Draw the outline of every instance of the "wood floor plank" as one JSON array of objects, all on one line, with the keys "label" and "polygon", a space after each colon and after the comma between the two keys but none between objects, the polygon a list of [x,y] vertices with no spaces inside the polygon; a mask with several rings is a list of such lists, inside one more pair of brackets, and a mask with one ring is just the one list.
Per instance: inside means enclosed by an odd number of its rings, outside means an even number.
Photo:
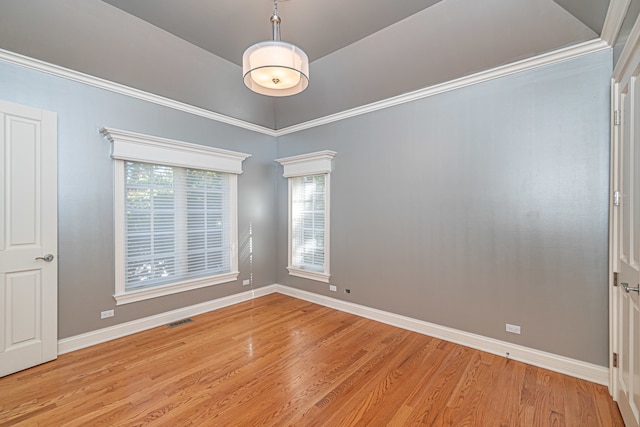
[{"label": "wood floor plank", "polygon": [[194,321],[175,328],[160,327],[60,356],[57,360],[0,379],[0,426],[202,426],[206,425],[275,426],[407,426],[412,425],[457,426],[623,426],[620,414],[606,387],[338,311],[282,295],[274,294],[194,317]]},{"label": "wood floor plank", "polygon": [[[400,356],[386,368],[377,383],[372,384],[372,389],[369,393],[369,398],[365,400],[366,404],[359,405],[366,409],[359,419],[358,424],[365,425],[386,425],[395,417],[398,408],[402,408],[406,398],[406,390],[417,388],[422,378],[422,371],[428,358],[435,350],[439,340],[434,339],[427,343],[421,338],[412,342],[411,347],[403,347]],[[357,394],[355,403],[361,398]]]},{"label": "wood floor plank", "polygon": [[561,391],[562,385],[557,376],[552,372],[541,368],[537,370],[537,380],[536,384],[537,388],[535,399],[535,417],[533,425],[542,426],[550,425],[557,426],[566,426],[564,416],[565,408],[563,394]]},{"label": "wood floor plank", "polygon": [[481,408],[479,404],[482,395],[481,390],[484,386],[489,369],[487,364],[483,362],[482,354],[479,352],[473,354],[471,360],[459,382],[457,387],[452,393],[452,398],[441,413],[441,425],[467,426],[479,424],[480,420],[485,419],[479,409]]},{"label": "wood floor plank", "polygon": [[607,404],[609,399],[609,394],[606,388],[591,384],[593,390],[596,409],[598,416],[598,423],[601,425],[605,425],[615,427],[625,427],[620,417],[617,407]]}]

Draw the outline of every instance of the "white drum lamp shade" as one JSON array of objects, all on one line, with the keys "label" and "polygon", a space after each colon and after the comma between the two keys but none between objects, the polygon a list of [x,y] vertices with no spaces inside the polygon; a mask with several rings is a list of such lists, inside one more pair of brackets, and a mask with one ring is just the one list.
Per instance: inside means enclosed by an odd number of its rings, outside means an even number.
[{"label": "white drum lamp shade", "polygon": [[308,87],[309,65],[307,54],[296,46],[289,43],[275,40],[256,43],[248,48],[243,54],[243,66],[244,84],[253,91],[260,94],[277,97],[294,95],[303,91]]},{"label": "white drum lamp shade", "polygon": [[243,77],[244,83],[250,90],[263,95],[278,97],[294,95],[303,91],[308,87],[309,73],[309,64],[308,57],[304,51],[295,45],[280,40],[280,19],[277,13],[277,0],[274,0],[274,12],[271,18],[273,40],[256,43],[246,49],[243,55]]}]

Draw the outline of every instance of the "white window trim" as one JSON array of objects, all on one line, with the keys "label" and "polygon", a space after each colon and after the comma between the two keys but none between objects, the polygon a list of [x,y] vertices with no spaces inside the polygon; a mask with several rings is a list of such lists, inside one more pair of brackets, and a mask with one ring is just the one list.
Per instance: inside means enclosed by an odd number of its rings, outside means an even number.
[{"label": "white window trim", "polygon": [[[326,150],[322,151],[289,157],[275,160],[282,165],[284,170],[283,176],[288,179],[288,264],[287,269],[290,275],[318,281],[326,283],[330,282],[330,175],[332,171],[332,160],[337,153],[333,151]],[[321,174],[326,174],[325,194],[325,222],[324,251],[325,257],[324,261],[325,267],[324,272],[318,272],[297,268],[292,266],[292,182],[291,178],[300,176],[313,175],[318,175]]]},{"label": "white window trim", "polygon": [[103,128],[99,131],[112,143],[112,152],[111,157],[115,160],[123,160],[205,170],[238,174],[242,174],[242,162],[251,155],[242,153],[174,140],[110,128]]},{"label": "white window trim", "polygon": [[[104,128],[99,131],[112,143],[112,157],[114,161],[114,183],[115,279],[115,295],[116,305],[120,305],[237,280],[239,275],[238,266],[238,225],[237,202],[237,175],[242,173],[242,162],[251,155],[231,151],[109,128]],[[125,292],[125,227],[124,214],[125,208],[124,175],[125,161],[131,161],[207,170],[229,173],[230,197],[230,215],[233,220],[231,227],[231,247],[232,259],[230,272],[205,278],[178,282],[135,291]]]}]

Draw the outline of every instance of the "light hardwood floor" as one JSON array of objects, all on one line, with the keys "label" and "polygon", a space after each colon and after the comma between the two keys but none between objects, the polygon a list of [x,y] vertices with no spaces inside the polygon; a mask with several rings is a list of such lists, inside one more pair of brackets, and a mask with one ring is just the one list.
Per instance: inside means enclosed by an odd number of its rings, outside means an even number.
[{"label": "light hardwood floor", "polygon": [[623,426],[622,419],[606,387],[380,323],[282,295],[274,294],[195,317],[193,322],[175,328],[161,327],[63,355],[58,360],[0,379],[0,425],[51,426],[136,426],[141,425],[192,426],[352,426],[414,426]]}]

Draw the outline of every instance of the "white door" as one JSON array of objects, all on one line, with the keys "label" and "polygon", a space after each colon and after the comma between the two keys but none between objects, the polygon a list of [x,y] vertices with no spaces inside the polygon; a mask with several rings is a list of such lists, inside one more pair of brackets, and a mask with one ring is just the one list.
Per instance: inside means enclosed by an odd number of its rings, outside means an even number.
[{"label": "white door", "polygon": [[614,124],[612,128],[611,175],[611,189],[614,198],[611,211],[611,264],[614,274],[614,285],[610,292],[611,314],[611,347],[614,355],[611,365],[611,390],[627,426],[640,426],[640,240],[640,47],[634,40],[640,40],[640,25],[639,20],[634,27],[613,74],[612,94],[614,114]]},{"label": "white door", "polygon": [[0,377],[57,358],[57,117],[54,113],[0,101]]}]

